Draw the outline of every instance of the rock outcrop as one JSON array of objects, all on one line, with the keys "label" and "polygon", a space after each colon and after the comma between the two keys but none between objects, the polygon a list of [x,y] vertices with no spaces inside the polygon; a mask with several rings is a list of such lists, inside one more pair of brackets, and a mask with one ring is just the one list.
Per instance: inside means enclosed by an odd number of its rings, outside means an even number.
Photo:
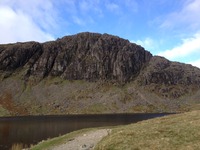
[{"label": "rock outcrop", "polygon": [[152,92],[156,92],[166,98],[178,98],[189,93],[192,93],[197,90],[200,89],[200,69],[191,65],[177,62],[172,62],[162,57],[156,56],[154,56],[150,61],[145,69],[142,70],[138,78],[139,83],[147,88]]},{"label": "rock outcrop", "polygon": [[122,39],[118,37],[106,34],[86,33],[81,33],[76,35],[64,37],[55,41],[43,43],[41,44],[36,42],[20,43],[0,46],[0,70],[8,72],[11,74],[19,68],[26,68],[25,76],[27,77],[33,76],[41,79],[47,76],[60,76],[65,79],[74,80],[81,80],[83,79],[91,81],[102,80],[112,80],[120,82],[125,82],[129,81],[133,78],[138,75],[142,67],[150,60],[152,56],[149,52],[144,50],[141,46],[131,43],[127,40]]},{"label": "rock outcrop", "polygon": [[178,62],[171,62],[168,60],[162,57],[156,56],[154,56],[151,60],[148,65],[143,72],[143,79],[142,79],[147,85],[153,83],[162,85],[163,84],[168,85],[172,85],[183,84],[184,86],[195,85],[200,85],[200,72],[199,68],[193,67],[192,65],[180,63]]}]

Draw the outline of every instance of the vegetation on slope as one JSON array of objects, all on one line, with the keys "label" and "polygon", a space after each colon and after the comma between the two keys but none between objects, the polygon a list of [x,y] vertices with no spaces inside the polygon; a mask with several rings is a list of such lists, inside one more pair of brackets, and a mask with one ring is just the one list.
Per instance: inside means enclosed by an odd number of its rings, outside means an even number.
[{"label": "vegetation on slope", "polygon": [[[193,110],[198,108],[193,107],[199,103],[200,89],[197,93],[194,92],[192,98],[190,94],[177,99],[172,100],[167,98],[162,98],[154,93],[149,91],[133,82],[128,83],[125,85],[116,85],[112,83],[106,82],[89,82],[81,80],[70,81],[59,78],[46,78],[37,84],[33,85],[30,83],[25,83],[17,77],[13,78],[8,78],[2,81],[0,85],[0,116],[31,115],[43,115],[78,114],[92,114],[115,113],[142,113],[149,112],[147,113],[164,112],[183,112]],[[5,114],[5,111],[10,112]]]},{"label": "vegetation on slope", "polygon": [[[171,99],[159,97],[159,96],[152,92],[150,92],[143,87],[139,86],[134,82],[131,82],[124,85],[117,85],[113,83],[107,82],[90,82],[82,80],[65,80],[61,78],[57,77],[49,77],[44,79],[40,82],[36,84],[30,82],[30,81],[26,83],[22,81],[18,75],[2,80],[0,84],[0,106],[2,107],[2,111],[0,111],[0,116],[5,116],[12,115],[10,116],[33,115],[43,115],[78,114],[92,114],[115,113],[142,113],[149,112],[147,113],[164,112],[183,112],[193,110],[193,106],[197,105],[199,103],[200,89],[198,92],[190,93],[194,96],[188,95],[184,96],[178,99]],[[5,111],[10,113],[4,113]]]},{"label": "vegetation on slope", "polygon": [[0,106],[0,117],[5,116],[9,116],[10,114],[8,110],[3,108],[4,107]]},{"label": "vegetation on slope", "polygon": [[103,139],[97,146],[95,150],[120,150],[124,149],[129,150],[127,149],[136,150],[145,150],[149,149],[156,150],[160,149],[165,150],[177,150],[181,149],[182,150],[199,149],[200,145],[200,111],[198,110],[196,111],[189,112],[181,114],[172,115],[165,117],[143,121],[138,123],[120,127],[113,129],[111,134]]}]

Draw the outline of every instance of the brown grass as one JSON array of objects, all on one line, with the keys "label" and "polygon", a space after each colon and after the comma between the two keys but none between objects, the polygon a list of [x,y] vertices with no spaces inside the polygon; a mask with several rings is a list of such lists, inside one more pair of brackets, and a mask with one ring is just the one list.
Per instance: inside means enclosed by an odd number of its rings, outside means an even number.
[{"label": "brown grass", "polygon": [[4,94],[0,96],[0,105],[5,109],[10,112],[12,113],[10,114],[14,114],[27,115],[28,113],[26,110],[18,106],[16,106],[13,100],[11,93],[8,92],[4,93]]},{"label": "brown grass", "polygon": [[24,147],[22,143],[16,143],[12,145],[11,150],[22,150]]}]

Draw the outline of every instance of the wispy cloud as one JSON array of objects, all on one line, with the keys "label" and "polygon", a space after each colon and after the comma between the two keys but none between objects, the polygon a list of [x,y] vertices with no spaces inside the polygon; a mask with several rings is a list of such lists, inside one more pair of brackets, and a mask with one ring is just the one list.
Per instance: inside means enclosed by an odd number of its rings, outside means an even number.
[{"label": "wispy cloud", "polygon": [[87,15],[91,13],[92,12],[99,16],[103,15],[102,14],[102,11],[100,0],[79,0],[81,1],[77,1],[79,2],[80,12],[82,14],[87,14]]},{"label": "wispy cloud", "polygon": [[115,0],[117,1],[106,1],[105,3],[105,7],[110,11],[113,13],[117,14],[121,14],[125,15],[124,13],[130,12],[128,13],[134,13],[138,11],[138,3],[134,0],[125,0],[121,1],[117,0],[119,1]]},{"label": "wispy cloud", "polygon": [[181,44],[171,49],[167,50],[164,51],[159,53],[160,54],[157,54],[165,57],[169,59],[174,59],[186,57],[186,56],[194,54],[198,54],[200,57],[200,32],[196,33],[196,34],[189,38],[183,39]]},{"label": "wispy cloud", "polygon": [[59,17],[58,10],[55,6],[54,2],[51,0],[46,0],[40,1],[42,0],[36,0],[32,1],[30,0],[26,1],[22,0],[4,0],[4,1],[0,3],[0,5],[4,5],[11,8],[12,10],[16,12],[20,11],[28,16],[39,26],[43,29],[45,30],[54,29],[58,26],[58,24],[57,22]]},{"label": "wispy cloud", "polygon": [[173,29],[175,28],[177,29],[181,27],[190,29],[191,30],[195,30],[200,28],[200,20],[197,18],[199,18],[200,10],[200,1],[198,0],[186,0],[184,3],[183,7],[178,11],[175,11],[163,17],[165,18],[161,24],[160,27],[166,29],[164,28],[169,28]]},{"label": "wispy cloud", "polygon": [[77,2],[77,6],[78,4],[77,11],[79,13],[77,13],[73,15],[73,19],[77,25],[83,26],[87,24],[92,24],[99,18],[103,17],[103,11],[101,7],[101,1],[99,0],[80,0],[78,1]]},{"label": "wispy cloud", "polygon": [[136,43],[144,47],[145,48],[150,50],[150,49],[154,48],[155,43],[154,43],[153,39],[152,39],[148,37],[143,40],[137,40]]},{"label": "wispy cloud", "polygon": [[156,54],[157,51],[159,51],[159,48],[162,44],[162,40],[158,40],[148,37],[145,38],[141,40],[137,40],[135,41],[133,40],[130,42],[135,43],[142,46],[143,47],[147,50],[154,54]]},{"label": "wispy cloud", "polygon": [[73,16],[72,19],[73,17],[73,21],[76,25],[77,24],[81,26],[85,25],[85,21],[80,18],[77,16]]},{"label": "wispy cloud", "polygon": [[108,10],[115,13],[119,13],[120,10],[121,12],[120,7],[117,3],[111,2],[107,2],[105,5]]},{"label": "wispy cloud", "polygon": [[200,56],[200,30],[199,32],[200,26],[200,22],[199,18],[200,10],[200,1],[198,0],[186,0],[181,2],[183,3],[179,3],[179,8],[172,12],[164,16],[161,16],[165,19],[161,19],[162,23],[160,25],[160,29],[161,27],[162,31],[169,32],[170,29],[170,36],[175,36],[180,38],[181,39],[179,43],[172,48],[158,53],[158,55],[164,56],[165,57],[171,60],[185,62],[185,63],[189,63],[195,66],[199,67],[200,65],[199,57],[197,56]]},{"label": "wispy cloud", "polygon": [[[84,26],[87,24],[92,24],[96,18],[95,17],[102,17],[102,9],[100,6],[100,0],[79,0],[81,1],[73,0],[66,0],[68,1],[62,0],[58,1],[48,0],[5,0],[0,2],[0,43],[7,43],[12,42],[33,40],[42,42],[44,41],[51,40],[58,36],[63,36],[68,33],[70,24],[73,29],[75,24],[77,26]],[[59,35],[60,32],[63,35]]]},{"label": "wispy cloud", "polygon": [[[56,38],[67,34],[76,32],[84,30],[95,30],[98,32],[97,28],[100,28],[100,33],[103,29],[103,25],[107,29],[107,20],[112,20],[114,20],[110,22],[118,25],[116,28],[125,22],[129,23],[128,22],[131,13],[136,12],[138,7],[136,0],[123,0],[125,1],[117,0],[112,1],[108,0],[61,0],[57,1],[51,0],[4,0],[0,2],[1,11],[0,18],[0,43],[5,43],[12,42],[33,40],[42,42]],[[113,19],[112,17],[114,13],[119,16]],[[109,9],[111,14],[107,14]],[[120,9],[122,13],[118,13]],[[7,17],[7,15],[11,15],[11,17]],[[103,22],[101,26],[98,25]],[[108,19],[108,16],[112,18]]]},{"label": "wispy cloud", "polygon": [[0,10],[0,43],[10,43],[20,41],[36,40],[37,41],[43,42],[45,41],[54,39],[53,36],[48,33],[45,32],[38,27],[31,18],[22,12],[20,11],[15,11],[11,8],[4,6],[3,8],[1,5]]},{"label": "wispy cloud", "polygon": [[56,13],[53,8],[53,5],[50,0],[46,0],[42,1],[38,0],[33,1],[13,0],[5,0],[0,2],[0,33],[1,31],[0,39],[0,43],[4,43],[22,41],[34,40],[42,42],[45,41],[54,39],[54,38],[51,31],[53,31],[57,26],[56,21],[53,17],[57,14]]}]

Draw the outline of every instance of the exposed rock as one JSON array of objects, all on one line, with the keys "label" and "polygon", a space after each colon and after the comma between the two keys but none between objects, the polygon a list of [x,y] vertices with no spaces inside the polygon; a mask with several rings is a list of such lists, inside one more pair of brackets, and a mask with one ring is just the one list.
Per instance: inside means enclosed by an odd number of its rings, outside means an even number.
[{"label": "exposed rock", "polygon": [[0,70],[7,71],[13,71],[18,68],[23,66],[29,61],[30,64],[33,64],[37,59],[41,53],[42,48],[41,44],[34,42],[29,42],[27,43],[20,43],[5,45],[0,45]]},{"label": "exposed rock", "polygon": [[155,83],[158,84],[173,85],[182,84],[186,86],[192,85],[196,85],[199,86],[200,84],[200,72],[199,68],[193,67],[192,65],[184,64],[176,62],[171,62],[168,60],[162,57],[154,56],[149,63],[147,68],[142,72],[143,74],[143,80],[142,78],[143,82],[145,77],[146,81],[145,79],[145,84]]},{"label": "exposed rock", "polygon": [[26,77],[34,76],[41,79],[47,76],[60,76],[66,79],[75,80],[79,79],[83,79],[91,81],[102,80],[114,80],[120,82],[125,82],[129,81],[133,77],[137,76],[144,64],[149,61],[152,56],[149,52],[144,50],[141,46],[131,43],[127,40],[122,39],[118,37],[106,34],[88,33],[81,33],[76,35],[63,37],[63,38],[56,41],[48,42],[41,44],[35,42],[21,43],[6,45],[0,45],[0,70],[9,72],[13,72],[19,68],[26,67]]},{"label": "exposed rock", "polygon": [[168,60],[162,57],[157,56],[153,56],[146,68],[143,70],[139,76],[139,83],[144,86],[151,89],[153,91],[155,91],[161,94],[162,96],[167,97],[177,98],[182,96],[188,93],[191,93],[200,88],[200,69],[192,66],[193,65],[184,64],[176,62],[171,62]]}]

